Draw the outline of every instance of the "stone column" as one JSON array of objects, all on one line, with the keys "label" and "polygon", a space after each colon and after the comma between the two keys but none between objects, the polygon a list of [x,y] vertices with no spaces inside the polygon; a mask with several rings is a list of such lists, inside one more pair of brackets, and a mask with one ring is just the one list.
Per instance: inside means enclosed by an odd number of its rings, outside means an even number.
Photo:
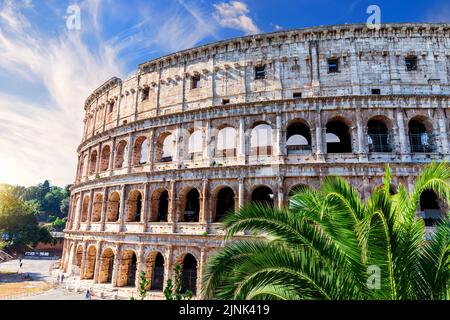
[{"label": "stone column", "polygon": [[112,285],[113,287],[117,287],[118,280],[120,269],[120,261],[122,253],[122,246],[120,243],[117,248],[116,254],[114,256],[114,263],[112,277]]},{"label": "stone column", "polygon": [[239,208],[243,207],[243,206],[245,202],[245,198],[244,200],[245,195],[244,190],[245,186],[244,183],[244,179],[242,178],[240,178],[239,181],[238,194],[239,192],[238,200],[238,204]]},{"label": "stone column", "polygon": [[143,232],[147,232],[147,229],[149,217],[149,200],[150,202],[149,195],[149,184],[148,182],[144,184],[143,200],[142,213],[143,211],[142,218],[143,228]]},{"label": "stone column", "polygon": [[148,150],[148,154],[147,163],[150,167],[150,170],[153,171],[153,164],[154,160],[153,156],[154,152],[154,149],[156,149],[156,141],[154,141],[155,139],[155,129],[153,128],[150,132],[148,139],[148,146],[149,144]]},{"label": "stone column", "polygon": [[209,196],[208,191],[209,183],[207,178],[204,178],[202,184],[201,203],[201,209],[199,223],[203,224],[207,223],[208,217],[208,198]]},{"label": "stone column", "polygon": [[181,130],[182,130],[180,126],[178,126],[175,131],[175,150],[173,160],[174,163],[179,164],[179,163],[181,159],[181,149],[182,141]]},{"label": "stone column", "polygon": [[320,109],[319,105],[317,103],[316,108],[316,157],[318,161],[324,161],[324,153],[323,149],[324,145],[323,141],[323,137],[324,131],[326,136],[326,128],[322,128],[321,112]]},{"label": "stone column", "polygon": [[100,143],[98,149],[97,153],[97,157],[95,167],[95,173],[94,173],[95,175],[99,174],[100,170],[99,169],[101,160],[102,152],[102,143]]},{"label": "stone column", "polygon": [[445,118],[446,120],[445,114],[442,108],[438,108],[438,115],[439,133],[441,149],[441,152],[446,155],[449,153],[449,148],[448,133]]},{"label": "stone column", "polygon": [[95,265],[93,281],[94,284],[99,282],[98,281],[101,265],[101,257],[102,247],[103,241],[99,240],[101,241],[97,241],[97,247]]},{"label": "stone column", "polygon": [[199,250],[201,250],[200,255],[200,259],[197,272],[198,272],[197,283],[197,297],[201,299],[202,297],[202,288],[204,273],[206,267],[207,255],[206,248],[203,247]]},{"label": "stone column", "polygon": [[166,283],[168,279],[172,278],[171,277],[173,262],[175,258],[174,256],[173,258],[173,245],[168,245],[166,249],[166,253],[164,256],[164,282]]},{"label": "stone column", "polygon": [[128,147],[127,164],[128,164],[127,168],[128,168],[127,172],[130,174],[133,166],[133,160],[132,162],[133,156],[135,138],[134,134],[130,134],[129,139]]},{"label": "stone column", "polygon": [[356,106],[356,121],[357,141],[358,145],[356,146],[358,155],[360,161],[368,161],[367,156],[367,154],[364,149],[365,145],[364,140],[364,126],[362,122],[362,117],[361,113],[360,106]]},{"label": "stone column", "polygon": [[109,168],[110,175],[111,177],[114,173],[114,160],[116,144],[116,137],[113,137],[112,139],[112,143],[110,152],[110,156],[108,168]]},{"label": "stone column", "polygon": [[76,221],[75,225],[75,229],[78,230],[80,229],[81,217],[81,211],[83,198],[83,194],[81,191],[79,194],[79,198],[76,205],[76,209],[75,217]]},{"label": "stone column", "polygon": [[100,224],[101,222],[101,231],[104,231],[105,229],[106,218],[107,210],[108,199],[109,191],[107,187],[105,187],[103,191],[103,199],[102,206],[101,219]]},{"label": "stone column", "polygon": [[245,164],[246,160],[246,142],[245,125],[245,121],[243,117],[241,117],[239,121],[239,139],[238,156],[238,160],[240,164]]},{"label": "stone column", "polygon": [[83,245],[83,250],[81,263],[80,270],[80,280],[83,280],[84,278],[85,269],[86,265],[87,255],[87,242],[84,242]]},{"label": "stone column", "polygon": [[276,117],[275,139],[273,146],[274,145],[275,146],[274,151],[275,160],[276,162],[280,162],[282,163],[284,159],[283,157],[285,148],[283,147],[284,143],[282,127],[282,118],[281,114],[277,114]]},{"label": "stone column", "polygon": [[400,107],[396,111],[396,115],[398,128],[398,132],[400,152],[402,157],[402,161],[405,161],[408,153],[407,148],[408,144],[407,139],[407,132],[405,126],[404,120],[403,111]]},{"label": "stone column", "polygon": [[89,230],[91,225],[92,213],[93,209],[94,197],[94,191],[92,188],[90,191],[89,202],[88,211],[88,215],[86,225],[86,230]]},{"label": "stone column", "polygon": [[139,247],[139,251],[137,259],[137,265],[135,287],[139,289],[140,275],[143,270],[145,273],[144,263],[145,265],[144,253],[145,255],[144,244],[141,244]]},{"label": "stone column", "polygon": [[277,193],[278,206],[279,208],[283,208],[284,206],[284,190],[283,185],[284,177],[280,176],[278,176],[277,179],[277,187],[278,195]]},{"label": "stone column", "polygon": [[119,232],[123,232],[124,230],[125,222],[126,218],[126,214],[125,210],[126,206],[126,189],[125,185],[122,185],[120,202],[119,213]]},{"label": "stone column", "polygon": [[212,162],[214,147],[214,146],[211,140],[212,140],[212,133],[213,129],[211,127],[211,120],[208,119],[207,122],[205,135],[204,142],[205,143],[204,148],[204,158],[207,165],[210,166]]}]

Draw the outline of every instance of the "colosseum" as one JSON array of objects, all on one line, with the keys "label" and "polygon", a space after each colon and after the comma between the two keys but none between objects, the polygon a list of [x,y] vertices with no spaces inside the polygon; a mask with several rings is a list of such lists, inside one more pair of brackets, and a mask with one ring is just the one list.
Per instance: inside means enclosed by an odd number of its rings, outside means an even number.
[{"label": "colosseum", "polygon": [[[111,299],[136,297],[140,273],[144,271],[149,281],[149,299],[164,299],[163,289],[177,263],[182,265],[183,290],[192,290],[196,299],[200,299],[203,273],[208,257],[223,244],[223,230],[220,221],[226,213],[252,201],[263,201],[278,206],[286,205],[292,191],[303,186],[318,187],[326,176],[335,175],[344,177],[365,196],[375,187],[382,184],[385,164],[390,164],[393,174],[393,190],[400,184],[411,188],[414,178],[425,164],[449,158],[450,64],[450,24],[385,24],[374,30],[364,24],[318,27],[247,36],[205,45],[175,53],[141,64],[135,74],[126,80],[111,78],[86,99],[83,137],[78,149],[78,163],[76,179],[71,190],[71,207],[65,233],[65,241],[61,267],[66,276],[68,288],[79,290],[91,289],[95,293]],[[444,210],[435,193],[422,194],[421,213],[430,232]],[[240,234],[237,238],[249,238],[252,234]]]}]

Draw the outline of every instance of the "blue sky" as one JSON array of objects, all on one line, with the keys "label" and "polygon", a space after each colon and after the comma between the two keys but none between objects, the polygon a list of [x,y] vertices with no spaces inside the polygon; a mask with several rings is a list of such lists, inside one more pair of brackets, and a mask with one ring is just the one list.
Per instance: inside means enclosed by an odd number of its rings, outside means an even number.
[{"label": "blue sky", "polygon": [[[136,70],[138,64],[168,53],[206,43],[249,34],[312,26],[351,23],[365,23],[369,15],[365,12],[368,6],[375,4],[381,8],[381,22],[450,22],[450,0],[379,1],[351,0],[283,0],[273,1],[251,0],[234,1],[224,0],[92,0],[72,1],[50,0],[0,0],[0,182],[28,185],[37,183],[47,178],[53,183],[63,185],[70,183],[74,180],[76,169],[76,149],[81,139],[84,99],[98,86],[112,76],[126,77]],[[68,30],[66,23],[69,16],[67,9],[71,4],[80,7],[81,21],[79,30]]]}]

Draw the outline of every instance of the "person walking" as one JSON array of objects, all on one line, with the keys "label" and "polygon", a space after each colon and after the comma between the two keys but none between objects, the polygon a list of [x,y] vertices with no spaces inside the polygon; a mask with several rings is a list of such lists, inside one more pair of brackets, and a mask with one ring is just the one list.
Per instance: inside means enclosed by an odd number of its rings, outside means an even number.
[{"label": "person walking", "polygon": [[90,290],[87,290],[85,298],[85,300],[91,300],[91,295]]}]

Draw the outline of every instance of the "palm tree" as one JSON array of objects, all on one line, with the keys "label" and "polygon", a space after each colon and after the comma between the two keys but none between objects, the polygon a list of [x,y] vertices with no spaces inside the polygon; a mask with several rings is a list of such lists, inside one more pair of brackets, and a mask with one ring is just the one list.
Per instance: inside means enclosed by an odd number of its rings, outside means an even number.
[{"label": "palm tree", "polygon": [[[401,184],[396,195],[390,195],[391,170],[386,166],[384,185],[375,189],[366,201],[347,181],[336,177],[328,177],[319,190],[306,188],[297,192],[290,200],[289,208],[275,208],[261,203],[251,204],[226,217],[224,221],[227,242],[226,246],[213,255],[207,264],[203,293],[206,298],[243,300],[250,299],[342,299],[346,300],[363,299],[450,299],[450,222],[448,214],[438,226],[431,238],[425,240],[425,226],[423,220],[416,217],[421,194],[426,190],[432,190],[446,203],[450,198],[450,168],[447,162],[429,164],[416,180],[413,190],[409,193]],[[247,240],[232,240],[233,236],[242,231],[258,232],[260,236]]]}]

